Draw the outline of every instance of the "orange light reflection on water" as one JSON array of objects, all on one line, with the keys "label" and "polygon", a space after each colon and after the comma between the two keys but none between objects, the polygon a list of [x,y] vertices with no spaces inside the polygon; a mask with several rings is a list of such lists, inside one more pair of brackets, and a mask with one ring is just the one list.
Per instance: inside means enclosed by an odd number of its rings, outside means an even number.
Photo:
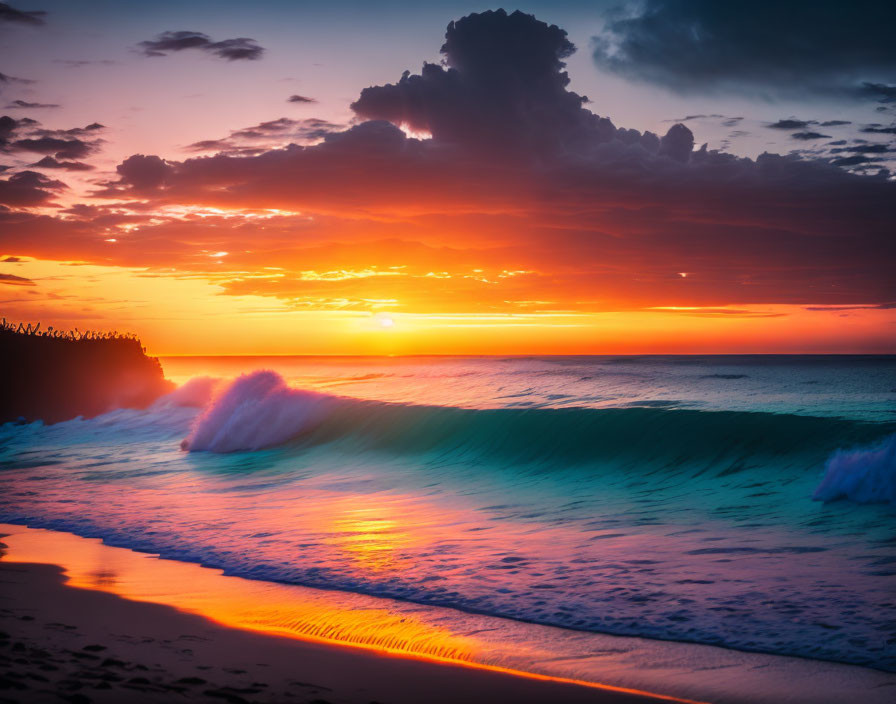
[{"label": "orange light reflection on water", "polygon": [[456,661],[469,661],[479,649],[473,639],[461,637],[448,630],[384,608],[357,607],[339,593],[227,576],[220,570],[159,558],[153,555],[107,546],[97,539],[87,539],[69,534],[14,527],[16,533],[3,540],[10,545],[11,558],[18,562],[56,564],[64,566],[70,586],[108,592],[132,600],[159,603],[204,616],[224,625],[266,632],[359,645],[385,652],[424,655]]},{"label": "orange light reflection on water", "polygon": [[525,671],[482,662],[488,657],[488,643],[428,621],[438,619],[437,612],[419,608],[420,615],[363,605],[376,601],[388,605],[390,600],[226,576],[221,570],[161,558],[157,556],[105,545],[98,539],[84,538],[67,533],[0,524],[0,532],[8,549],[2,556],[3,561],[60,565],[64,569],[70,586],[112,593],[126,599],[161,604],[210,619],[226,626],[338,645],[347,645],[399,656],[448,663],[546,681],[574,684],[619,693],[649,696],[659,700],[696,704],[701,702],[589,681]]}]

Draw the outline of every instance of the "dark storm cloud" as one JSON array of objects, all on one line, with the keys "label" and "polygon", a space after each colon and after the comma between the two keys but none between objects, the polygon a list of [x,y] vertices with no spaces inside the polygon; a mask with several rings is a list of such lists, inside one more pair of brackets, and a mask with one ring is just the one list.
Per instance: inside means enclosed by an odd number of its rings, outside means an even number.
[{"label": "dark storm cloud", "polygon": [[61,106],[57,104],[53,104],[34,102],[30,102],[22,100],[15,100],[6,106],[9,109],[33,109],[56,108]]},{"label": "dark storm cloud", "polygon": [[287,102],[294,103],[313,103],[317,102],[316,99],[296,94],[292,94],[287,100]]},{"label": "dark storm cloud", "polygon": [[896,3],[877,0],[789,0],[785,2],[720,2],[716,0],[647,0],[628,9],[609,12],[603,32],[594,39],[593,57],[598,67],[634,79],[683,93],[727,91],[770,95],[805,94],[865,96],[874,99],[893,88],[884,82],[896,73],[896,46],[892,31],[896,23]]},{"label": "dark storm cloud", "polygon": [[265,50],[252,39],[243,37],[223,40],[215,42],[207,34],[191,31],[169,31],[159,34],[155,39],[142,41],[138,45],[144,55],[153,57],[166,56],[168,52],[174,52],[189,49],[197,49],[231,61],[240,60],[254,60],[260,58]]},{"label": "dark storm cloud", "polygon": [[63,182],[51,179],[37,172],[31,171],[22,171],[11,176],[7,179],[0,179],[0,204],[15,207],[30,207],[48,204],[59,190],[68,188]]},{"label": "dark storm cloud", "polygon": [[12,7],[9,4],[0,2],[0,22],[5,22],[35,25],[41,25],[45,24],[44,17],[48,14],[44,11],[22,11]]}]

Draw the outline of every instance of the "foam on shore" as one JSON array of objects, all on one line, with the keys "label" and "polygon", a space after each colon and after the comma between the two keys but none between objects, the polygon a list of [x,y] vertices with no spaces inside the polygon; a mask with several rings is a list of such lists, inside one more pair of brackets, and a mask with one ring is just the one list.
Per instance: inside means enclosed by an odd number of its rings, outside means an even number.
[{"label": "foam on shore", "polygon": [[[3,561],[56,564],[65,568],[71,586],[114,593],[131,600],[159,603],[202,615],[224,625],[318,642],[350,645],[370,650],[494,670],[584,682],[610,692],[625,690],[659,693],[671,699],[721,702],[838,702],[856,698],[869,703],[889,701],[887,693],[896,683],[896,675],[859,667],[795,658],[740,652],[709,646],[585,633],[375,597],[223,576],[221,571],[104,545],[100,541],[58,532],[0,524],[8,549]],[[98,580],[97,565],[114,565],[114,574]]]}]

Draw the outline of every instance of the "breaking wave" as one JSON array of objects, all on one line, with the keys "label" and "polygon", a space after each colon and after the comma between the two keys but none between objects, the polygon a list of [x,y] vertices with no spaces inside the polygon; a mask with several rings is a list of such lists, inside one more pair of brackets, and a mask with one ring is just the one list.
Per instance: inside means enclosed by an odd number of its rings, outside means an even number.
[{"label": "breaking wave", "polygon": [[814,493],[813,498],[824,502],[845,498],[862,503],[896,503],[896,434],[869,448],[836,451],[827,463],[823,480]]},{"label": "breaking wave", "polygon": [[485,409],[468,409],[367,401],[290,388],[276,372],[264,371],[241,376],[217,394],[199,417],[181,447],[190,451],[235,452],[282,446],[288,451],[324,445],[345,453],[386,452],[395,455],[414,455],[427,462],[488,462],[532,472],[559,470],[600,464],[647,473],[722,476],[774,466],[776,471],[814,471],[833,453],[825,480],[814,496],[825,501],[840,495],[859,501],[887,501],[893,496],[893,460],[896,441],[868,451],[838,453],[839,448],[876,442],[895,429],[893,424],[756,412],[690,410],[672,407]]},{"label": "breaking wave", "polygon": [[280,375],[270,371],[261,371],[239,377],[216,397],[197,420],[190,435],[181,443],[184,450],[198,451],[231,452],[241,450],[256,450],[280,444],[317,422],[335,400],[332,396],[289,388]]}]

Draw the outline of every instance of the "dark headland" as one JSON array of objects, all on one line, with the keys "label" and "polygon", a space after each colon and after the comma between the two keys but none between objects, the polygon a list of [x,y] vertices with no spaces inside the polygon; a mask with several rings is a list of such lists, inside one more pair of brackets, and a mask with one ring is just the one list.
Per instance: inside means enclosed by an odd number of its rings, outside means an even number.
[{"label": "dark headland", "polygon": [[63,332],[50,328],[42,330],[40,325],[12,324],[3,319],[0,329],[0,365],[5,377],[0,402],[0,422],[43,420],[47,424],[82,416],[92,417],[115,408],[138,408],[147,406],[161,395],[173,389],[173,384],[165,379],[161,366],[156,358],[147,356],[140,340],[133,336],[115,333]]}]

